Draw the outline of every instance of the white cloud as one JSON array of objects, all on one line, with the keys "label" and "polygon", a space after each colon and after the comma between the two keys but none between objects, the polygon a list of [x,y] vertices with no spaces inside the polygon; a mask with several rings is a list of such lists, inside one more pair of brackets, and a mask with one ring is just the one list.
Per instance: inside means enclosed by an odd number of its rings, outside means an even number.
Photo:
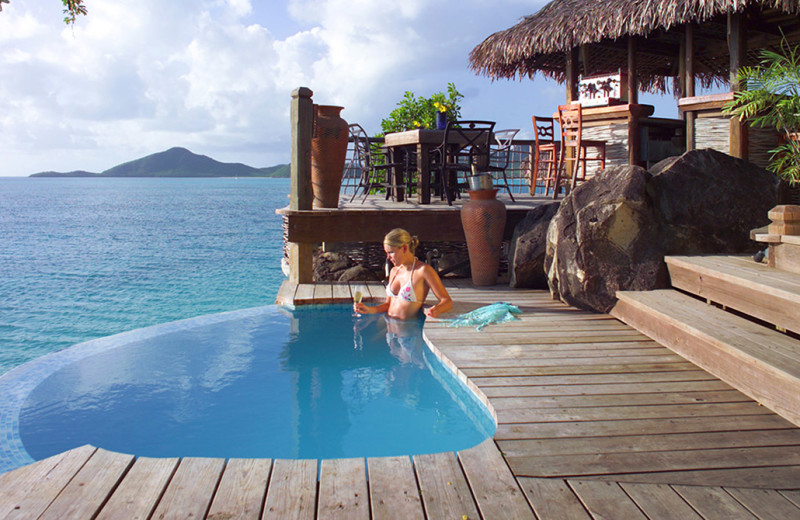
[{"label": "white cloud", "polygon": [[388,114],[407,89],[424,96],[444,89],[450,80],[465,94],[465,115],[496,118],[499,125],[526,128],[535,109],[534,91],[552,86],[546,82],[493,84],[468,70],[468,51],[492,32],[509,26],[544,3],[507,0],[492,3],[467,0],[282,0],[298,29],[278,40],[273,34],[287,34],[286,18],[275,5],[262,6],[249,0],[139,0],[135,2],[112,0],[91,3],[88,16],[79,18],[73,28],[62,25],[59,7],[15,0],[0,15],[0,151],[3,158],[0,175],[25,175],[38,171],[84,169],[100,171],[124,161],[179,145],[221,160],[263,166],[288,161],[290,128],[288,120],[290,92],[301,85],[312,89],[317,103],[344,105],[344,118],[360,122],[371,132],[378,132],[380,119]]}]

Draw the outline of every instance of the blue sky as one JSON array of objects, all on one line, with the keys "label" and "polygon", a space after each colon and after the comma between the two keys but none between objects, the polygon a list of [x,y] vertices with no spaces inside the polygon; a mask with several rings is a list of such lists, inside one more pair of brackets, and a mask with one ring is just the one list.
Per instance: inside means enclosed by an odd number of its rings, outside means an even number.
[{"label": "blue sky", "polygon": [[[468,52],[491,33],[507,28],[546,3],[539,0],[175,0],[85,0],[89,14],[68,28],[62,22],[61,3],[56,0],[11,0],[0,14],[0,176],[23,176],[46,170],[86,170],[98,172],[124,162],[179,145],[224,162],[242,162],[259,168],[289,161],[289,104],[291,91],[302,85],[313,89],[315,103],[344,105],[343,118],[360,123],[372,134],[407,90],[425,96],[444,89],[452,81],[463,94],[462,117],[497,121],[497,128],[521,128],[520,137],[532,137],[530,116],[550,114],[564,98],[564,87],[538,77],[533,81],[492,81],[474,75],[468,68]],[[642,96],[640,103],[656,102],[658,115],[671,118],[677,114],[673,100]]]}]

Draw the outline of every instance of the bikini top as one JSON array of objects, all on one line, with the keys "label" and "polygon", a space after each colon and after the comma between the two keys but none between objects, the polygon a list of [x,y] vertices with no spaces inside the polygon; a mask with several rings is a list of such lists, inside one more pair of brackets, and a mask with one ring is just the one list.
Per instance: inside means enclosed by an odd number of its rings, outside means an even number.
[{"label": "bikini top", "polygon": [[400,298],[409,302],[417,302],[415,291],[414,291],[412,282],[413,276],[413,269],[416,264],[416,258],[412,267],[408,281],[402,286],[397,294],[393,293],[391,289],[391,280],[386,288],[386,295],[392,298]]}]

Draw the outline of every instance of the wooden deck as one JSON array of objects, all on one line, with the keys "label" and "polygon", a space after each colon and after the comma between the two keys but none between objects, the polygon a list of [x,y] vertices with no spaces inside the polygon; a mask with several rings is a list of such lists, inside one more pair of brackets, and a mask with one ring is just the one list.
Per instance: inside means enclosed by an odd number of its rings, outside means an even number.
[{"label": "wooden deck", "polygon": [[[546,292],[513,290],[503,287],[477,289],[462,281],[449,284],[457,305],[454,315],[494,301],[510,301],[523,309],[522,319],[478,331],[429,320],[424,327],[425,340],[491,408],[499,421],[496,437],[468,450],[410,457],[308,461],[281,460],[165,459],[137,458],[85,446],[0,476],[0,518],[268,518],[480,518],[599,519],[800,518],[800,429],[721,381],[610,316],[579,311],[552,300]],[[300,304],[350,300],[347,285],[283,286],[280,297]]]}]

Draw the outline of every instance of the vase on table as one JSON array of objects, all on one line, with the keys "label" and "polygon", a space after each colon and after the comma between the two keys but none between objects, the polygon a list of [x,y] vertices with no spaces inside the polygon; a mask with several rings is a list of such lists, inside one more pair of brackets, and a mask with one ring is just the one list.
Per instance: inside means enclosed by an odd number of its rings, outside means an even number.
[{"label": "vase on table", "polygon": [[436,129],[440,130],[444,130],[447,125],[447,121],[448,121],[446,112],[436,111]]},{"label": "vase on table", "polygon": [[339,115],[343,107],[323,105],[314,105],[314,117],[311,153],[311,175],[314,207],[327,208],[337,208],[344,169],[349,133],[348,123]]},{"label": "vase on table", "polygon": [[496,199],[497,189],[468,191],[469,199],[463,205],[461,209],[461,219],[467,244],[473,286],[490,286],[496,283],[498,276],[501,248],[506,219],[506,208],[502,201]]}]

